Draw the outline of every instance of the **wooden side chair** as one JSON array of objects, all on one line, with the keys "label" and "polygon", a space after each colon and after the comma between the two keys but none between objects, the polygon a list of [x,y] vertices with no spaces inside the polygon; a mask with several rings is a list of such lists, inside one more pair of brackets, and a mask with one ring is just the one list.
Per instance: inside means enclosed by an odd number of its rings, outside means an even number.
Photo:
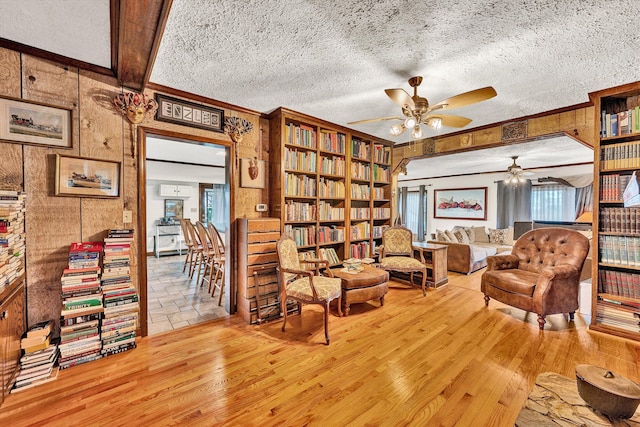
[{"label": "wooden side chair", "polygon": [[[342,316],[341,305],[341,279],[335,278],[328,267],[328,260],[304,260],[305,264],[311,263],[316,265],[316,272],[302,269],[299,258],[295,241],[289,235],[283,235],[277,243],[278,270],[278,278],[280,286],[280,296],[281,308],[284,319],[281,331],[285,331],[287,319],[287,299],[292,299],[304,304],[318,304],[324,307],[324,325],[326,344],[329,345],[330,341],[328,330],[328,319],[330,302],[337,298],[339,315]],[[322,264],[330,277],[320,276],[319,269]],[[300,307],[300,315],[302,315],[302,307]]]},{"label": "wooden side chair", "polygon": [[186,248],[187,246],[187,251],[183,268],[183,274],[186,270],[188,264],[189,268],[189,274],[190,274],[194,258],[194,243],[191,237],[188,229],[186,223],[190,220],[180,218],[180,224],[185,244]]},{"label": "wooden side chair", "polygon": [[407,227],[396,225],[384,230],[382,238],[382,250],[380,256],[380,268],[389,271],[395,271],[410,274],[410,282],[413,286],[413,276],[416,271],[422,273],[422,286],[423,296],[426,296],[426,288],[425,288],[427,272],[424,264],[413,256],[412,233]]},{"label": "wooden side chair", "polygon": [[214,296],[216,288],[219,288],[218,305],[221,305],[224,286],[225,260],[224,243],[221,238],[220,234],[217,229],[212,223],[208,223],[208,229],[214,253],[214,259],[213,264],[215,271],[211,293],[212,297]]},{"label": "wooden side chair", "polygon": [[192,222],[187,220],[186,224],[190,237],[193,243],[193,262],[190,270],[189,277],[192,279],[196,270],[198,270],[198,277],[197,281],[199,282],[202,259],[202,255],[203,247],[201,243],[197,232]]},{"label": "wooden side chair", "polygon": [[213,276],[214,268],[214,256],[215,254],[211,237],[207,229],[199,220],[195,227],[202,245],[201,259],[202,269],[202,281],[198,275],[198,279],[201,288],[205,282],[208,282],[208,292],[211,292],[211,280]]}]

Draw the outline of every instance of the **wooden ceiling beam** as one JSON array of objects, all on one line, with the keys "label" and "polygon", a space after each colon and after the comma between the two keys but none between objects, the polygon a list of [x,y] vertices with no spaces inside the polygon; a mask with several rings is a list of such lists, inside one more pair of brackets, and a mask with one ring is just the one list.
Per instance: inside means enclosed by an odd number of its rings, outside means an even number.
[{"label": "wooden ceiling beam", "polygon": [[135,90],[142,91],[148,82],[173,0],[111,0],[112,14],[112,35],[117,33],[117,37],[112,37],[112,61],[116,71],[116,77],[121,85]]}]

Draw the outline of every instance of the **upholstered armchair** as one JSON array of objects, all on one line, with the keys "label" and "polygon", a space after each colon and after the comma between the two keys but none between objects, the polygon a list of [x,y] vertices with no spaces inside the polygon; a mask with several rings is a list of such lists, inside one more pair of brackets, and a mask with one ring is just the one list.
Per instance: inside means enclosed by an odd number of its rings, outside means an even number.
[{"label": "upholstered armchair", "polygon": [[382,240],[382,248],[380,256],[380,268],[389,271],[395,271],[410,274],[410,282],[413,286],[413,276],[415,272],[422,272],[422,286],[423,296],[426,296],[426,268],[424,264],[413,256],[412,233],[409,229],[403,226],[396,225],[386,229],[383,233]]},{"label": "upholstered armchair", "polygon": [[[335,278],[328,267],[328,260],[315,260],[305,259],[303,263],[316,264],[315,272],[303,269],[300,262],[295,241],[287,235],[283,235],[277,243],[277,254],[279,266],[277,267],[280,290],[281,309],[284,317],[282,331],[285,331],[287,319],[287,299],[292,299],[304,304],[318,304],[324,307],[324,324],[326,344],[329,345],[330,341],[328,330],[328,319],[330,302],[337,298],[339,315],[342,316],[341,307],[341,279]],[[324,264],[325,270],[330,277],[320,276],[319,267]],[[300,307],[300,315],[302,315],[302,307]]]},{"label": "upholstered armchair", "polygon": [[525,233],[515,243],[511,254],[486,257],[488,266],[481,279],[481,290],[484,294],[485,306],[493,298],[501,302],[538,315],[539,329],[544,329],[546,315],[564,313],[568,313],[571,321],[578,306],[579,280],[584,262],[589,250],[589,240],[578,231],[562,228],[539,228]]}]

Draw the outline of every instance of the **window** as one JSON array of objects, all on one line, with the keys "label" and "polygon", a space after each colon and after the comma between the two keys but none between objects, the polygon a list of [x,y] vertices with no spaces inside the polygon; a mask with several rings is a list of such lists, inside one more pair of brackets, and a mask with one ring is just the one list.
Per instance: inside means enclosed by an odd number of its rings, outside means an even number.
[{"label": "window", "polygon": [[225,232],[226,224],[225,216],[227,211],[225,202],[224,185],[222,184],[213,184],[211,188],[206,188],[204,191],[204,209],[205,215],[204,222],[207,223],[212,222],[220,232]]},{"label": "window", "polygon": [[531,219],[535,221],[574,221],[576,216],[575,213],[575,188],[571,187],[555,185],[550,185],[546,186],[536,186],[532,188],[531,199]]},{"label": "window", "polygon": [[427,206],[426,201],[427,200],[426,191],[423,191],[423,200],[421,205],[420,200],[420,191],[406,191],[406,211],[401,213],[404,224],[407,228],[411,230],[418,240],[424,240],[422,235],[426,229],[426,222],[427,214],[426,210]]}]

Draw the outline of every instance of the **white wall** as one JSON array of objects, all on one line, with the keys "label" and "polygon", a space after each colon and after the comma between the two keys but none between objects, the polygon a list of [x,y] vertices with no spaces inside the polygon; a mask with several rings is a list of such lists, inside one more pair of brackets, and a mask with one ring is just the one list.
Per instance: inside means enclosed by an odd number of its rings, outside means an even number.
[{"label": "white wall", "polygon": [[[399,188],[406,187],[410,189],[416,189],[421,185],[427,185],[427,240],[436,229],[444,230],[451,229],[455,226],[484,226],[488,228],[496,228],[497,216],[497,182],[505,178],[505,172],[490,174],[481,174],[443,178],[402,181],[398,184]],[[477,187],[488,187],[486,206],[488,220],[434,219],[434,190],[465,188],[474,188]],[[533,181],[535,185],[538,178],[551,176],[558,178],[576,175],[593,174],[593,164],[548,169],[532,170],[534,175],[527,177]],[[411,175],[407,177],[402,179],[411,179]]]},{"label": "white wall", "polygon": [[152,252],[154,247],[154,237],[156,233],[156,225],[164,215],[164,200],[171,197],[163,197],[159,195],[160,184],[192,186],[192,196],[185,198],[180,197],[184,202],[184,216],[194,222],[200,220],[199,203],[199,183],[224,184],[225,178],[225,172],[224,168],[151,161],[147,161],[146,192],[147,251]]}]

